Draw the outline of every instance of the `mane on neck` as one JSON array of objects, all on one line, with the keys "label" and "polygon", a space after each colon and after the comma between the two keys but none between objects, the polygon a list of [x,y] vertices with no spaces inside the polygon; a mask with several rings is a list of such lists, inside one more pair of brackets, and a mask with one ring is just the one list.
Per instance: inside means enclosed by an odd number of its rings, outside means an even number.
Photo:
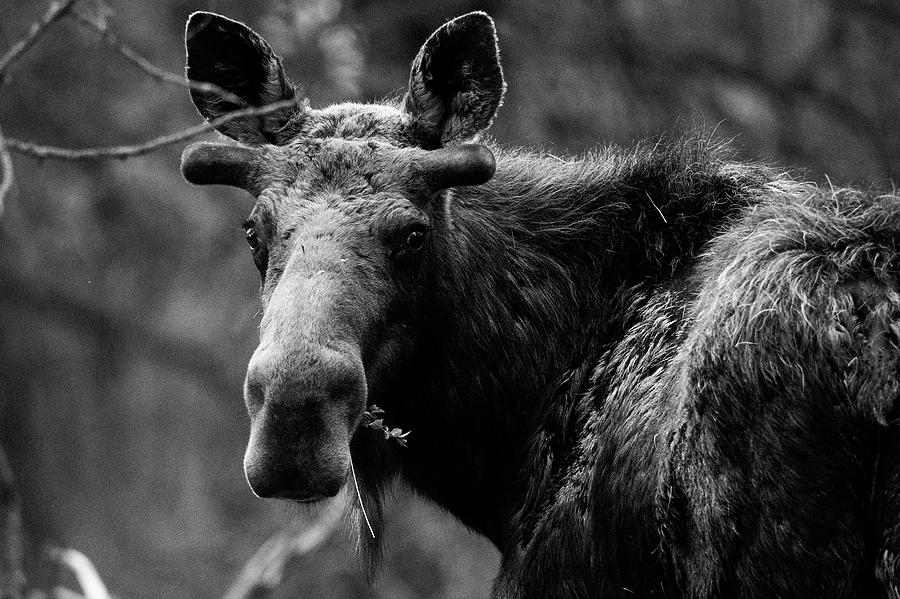
[{"label": "mane on neck", "polygon": [[663,285],[692,265],[695,257],[729,219],[754,202],[775,177],[764,167],[732,163],[728,150],[697,136],[642,145],[630,151],[611,148],[569,160],[524,151],[495,148],[497,175],[486,185],[452,190],[436,225],[439,235],[433,278],[433,310],[421,321],[421,347],[397,394],[396,410],[416,439],[400,456],[399,470],[412,487],[448,509],[467,525],[487,536],[503,551],[523,542],[522,527],[535,526],[550,497],[551,484],[593,440],[582,438],[595,407],[580,402],[599,357],[624,334],[629,301],[653,287]]}]

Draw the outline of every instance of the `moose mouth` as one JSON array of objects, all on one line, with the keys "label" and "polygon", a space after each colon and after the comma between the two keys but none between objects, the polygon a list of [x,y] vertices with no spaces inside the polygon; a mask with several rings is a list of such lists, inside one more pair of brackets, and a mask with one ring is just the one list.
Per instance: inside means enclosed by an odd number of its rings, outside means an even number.
[{"label": "moose mouth", "polygon": [[298,504],[311,505],[317,504],[332,498],[338,494],[343,485],[338,486],[336,491],[325,494],[306,495],[302,493],[298,494],[290,490],[291,486],[290,484],[279,487],[279,490],[271,492],[264,488],[261,488],[259,483],[251,482],[251,476],[247,474],[245,468],[245,479],[255,497],[262,499],[280,499]]},{"label": "moose mouth", "polygon": [[[344,436],[328,434],[328,438],[318,438],[319,443],[307,441],[298,442],[272,431],[266,431],[267,423],[253,427],[244,460],[244,469],[247,482],[257,497],[289,500],[301,503],[311,503],[329,498],[338,494],[350,474],[349,459],[349,447]],[[298,430],[307,430],[304,426]]]}]

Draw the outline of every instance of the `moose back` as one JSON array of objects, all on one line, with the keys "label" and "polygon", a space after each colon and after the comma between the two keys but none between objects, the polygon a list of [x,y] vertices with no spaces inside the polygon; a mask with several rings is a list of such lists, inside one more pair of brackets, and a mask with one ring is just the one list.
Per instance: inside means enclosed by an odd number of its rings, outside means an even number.
[{"label": "moose back", "polygon": [[[734,162],[726,149],[697,134],[626,150],[611,148],[564,160],[483,140],[505,91],[493,22],[483,12],[460,16],[436,30],[413,60],[406,95],[392,102],[311,108],[283,72],[280,60],[262,38],[242,24],[212,13],[194,13],[186,28],[188,78],[220,87],[194,86],[191,97],[202,115],[236,143],[194,144],[184,152],[182,170],[189,182],[239,186],[255,196],[244,231],[262,280],[260,342],[249,363],[244,393],[252,425],[243,468],[256,495],[308,503],[335,495],[356,474],[366,512],[380,539],[382,490],[398,477],[492,540],[503,555],[493,597],[900,597],[900,440],[897,428],[900,198],[848,189],[820,189],[758,165]],[[378,543],[361,534],[369,561],[377,560]],[[287,99],[288,109],[252,111]],[[249,109],[250,116],[231,118],[229,112]]]}]

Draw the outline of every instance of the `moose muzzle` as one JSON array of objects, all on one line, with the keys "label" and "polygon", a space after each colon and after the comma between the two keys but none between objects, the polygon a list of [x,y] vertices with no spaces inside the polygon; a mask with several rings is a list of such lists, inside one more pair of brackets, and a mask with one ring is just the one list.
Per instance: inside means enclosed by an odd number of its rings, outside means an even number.
[{"label": "moose muzzle", "polygon": [[244,460],[246,478],[254,493],[259,497],[311,501],[336,495],[346,478],[350,462],[349,439],[365,404],[365,378],[359,354],[349,346],[328,347],[312,344],[301,344],[290,349],[276,345],[261,345],[251,358],[245,385],[245,398],[251,420],[251,433]]}]

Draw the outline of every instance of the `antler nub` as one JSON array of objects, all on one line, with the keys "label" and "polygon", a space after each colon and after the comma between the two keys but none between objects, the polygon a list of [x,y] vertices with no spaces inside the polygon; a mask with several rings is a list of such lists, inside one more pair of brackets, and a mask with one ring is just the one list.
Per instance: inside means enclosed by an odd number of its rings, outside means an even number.
[{"label": "antler nub", "polygon": [[201,142],[189,145],[182,154],[181,170],[183,176],[188,182],[200,185],[217,184],[234,186],[253,192],[256,184],[259,157],[257,151],[244,146],[230,145],[217,143]]},{"label": "antler nub", "polygon": [[458,186],[478,185],[486,182],[492,178],[496,169],[495,159],[491,151],[485,146],[478,144],[464,144],[460,145],[441,148],[427,152],[417,165],[427,185],[433,190],[438,190]]}]

